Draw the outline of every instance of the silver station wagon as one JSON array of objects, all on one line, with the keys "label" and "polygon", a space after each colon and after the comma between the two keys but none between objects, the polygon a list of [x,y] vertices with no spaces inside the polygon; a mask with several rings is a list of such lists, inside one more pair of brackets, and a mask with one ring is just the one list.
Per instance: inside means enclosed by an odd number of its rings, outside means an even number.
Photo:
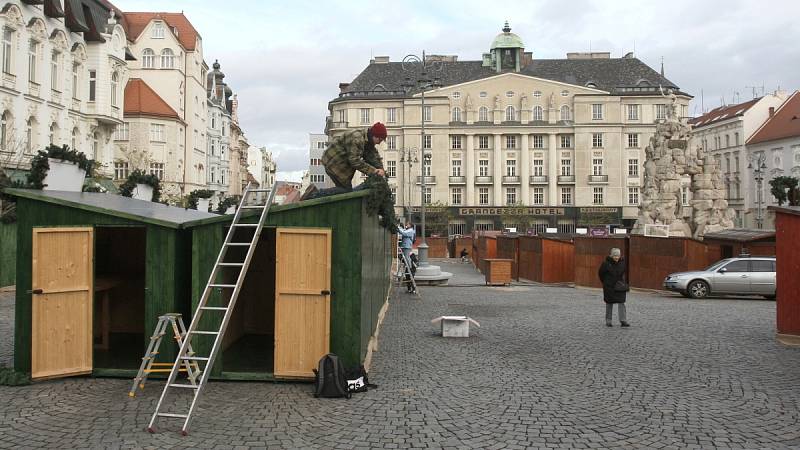
[{"label": "silver station wagon", "polygon": [[724,259],[700,271],[696,271],[673,273],[666,277],[663,284],[665,289],[678,292],[687,297],[696,298],[704,298],[710,295],[761,295],[768,299],[775,299],[776,291],[776,257],[737,257]]}]

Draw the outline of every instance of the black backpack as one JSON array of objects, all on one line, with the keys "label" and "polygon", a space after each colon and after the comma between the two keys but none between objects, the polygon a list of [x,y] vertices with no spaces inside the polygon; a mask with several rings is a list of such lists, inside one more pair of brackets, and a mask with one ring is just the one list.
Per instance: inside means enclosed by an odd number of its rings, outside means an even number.
[{"label": "black backpack", "polygon": [[378,387],[378,386],[369,382],[368,375],[363,365],[350,368],[345,370],[345,374],[348,386],[348,391],[352,393],[365,392],[370,388],[374,389]]},{"label": "black backpack", "polygon": [[318,365],[318,369],[314,370],[316,378],[314,397],[326,398],[339,398],[341,397],[350,398],[351,394],[348,389],[344,368],[335,354],[329,353],[320,359]]}]

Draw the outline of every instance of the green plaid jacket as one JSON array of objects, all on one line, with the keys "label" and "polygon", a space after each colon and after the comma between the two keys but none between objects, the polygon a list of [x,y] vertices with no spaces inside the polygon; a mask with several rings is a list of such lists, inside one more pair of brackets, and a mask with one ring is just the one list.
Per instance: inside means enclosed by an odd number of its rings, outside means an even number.
[{"label": "green plaid jacket", "polygon": [[357,170],[371,176],[378,169],[383,169],[382,159],[374,145],[368,141],[366,128],[347,132],[333,138],[322,157],[322,162],[328,174],[334,176],[342,183],[351,185],[353,176]]}]

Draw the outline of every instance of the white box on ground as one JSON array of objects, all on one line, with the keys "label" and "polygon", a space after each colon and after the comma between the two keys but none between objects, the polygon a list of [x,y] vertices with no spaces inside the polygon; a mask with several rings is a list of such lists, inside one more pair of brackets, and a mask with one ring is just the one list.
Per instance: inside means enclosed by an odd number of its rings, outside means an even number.
[{"label": "white box on ground", "polygon": [[480,324],[475,320],[465,316],[441,316],[432,320],[431,323],[441,322],[442,337],[469,337],[469,324],[471,323],[480,328]]}]

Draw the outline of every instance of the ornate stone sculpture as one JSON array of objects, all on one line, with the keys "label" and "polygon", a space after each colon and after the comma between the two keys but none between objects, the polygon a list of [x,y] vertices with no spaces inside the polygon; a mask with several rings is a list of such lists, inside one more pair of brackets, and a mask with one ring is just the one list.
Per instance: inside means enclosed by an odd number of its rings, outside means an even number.
[{"label": "ornate stone sculpture", "polygon": [[[669,236],[682,236],[700,239],[707,233],[732,228],[735,214],[725,199],[723,183],[719,166],[714,158],[704,155],[701,148],[693,145],[690,135],[690,127],[677,116],[677,97],[670,89],[665,97],[671,98],[666,121],[659,123],[645,150],[646,158],[644,165],[644,182],[638,218],[633,233],[643,234],[646,224],[659,224],[669,226]],[[690,179],[689,189],[693,198],[688,206],[684,206],[682,196],[682,179]]]}]

